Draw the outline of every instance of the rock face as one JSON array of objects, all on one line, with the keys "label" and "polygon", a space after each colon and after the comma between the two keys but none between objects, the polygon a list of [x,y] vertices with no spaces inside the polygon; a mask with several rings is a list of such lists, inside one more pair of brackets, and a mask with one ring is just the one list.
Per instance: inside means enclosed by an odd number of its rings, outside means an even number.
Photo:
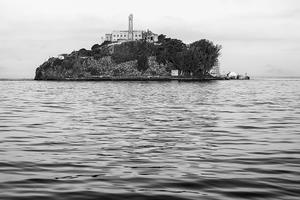
[{"label": "rock face", "polygon": [[86,57],[66,58],[62,60],[55,58],[51,58],[36,69],[35,80],[56,80],[79,79],[86,79],[96,77],[132,77],[155,76],[169,76],[168,65],[158,64],[154,56],[148,57],[148,69],[145,71],[137,71],[137,60],[133,60],[125,62],[120,63],[116,63],[112,60],[111,56],[106,56],[99,59],[96,59],[92,57]]}]

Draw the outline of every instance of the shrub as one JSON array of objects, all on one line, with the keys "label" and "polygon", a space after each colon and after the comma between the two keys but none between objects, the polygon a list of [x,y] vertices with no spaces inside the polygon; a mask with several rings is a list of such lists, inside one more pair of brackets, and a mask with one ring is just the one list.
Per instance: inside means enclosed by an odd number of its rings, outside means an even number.
[{"label": "shrub", "polygon": [[57,58],[53,61],[53,65],[56,66],[60,66],[63,62],[63,60]]},{"label": "shrub", "polygon": [[63,59],[62,66],[62,67],[68,70],[73,68],[75,61],[71,59],[65,59],[64,61]]},{"label": "shrub", "polygon": [[87,50],[83,48],[78,51],[78,56],[91,56],[91,51],[89,50]]},{"label": "shrub", "polygon": [[98,46],[100,47],[113,43],[110,41],[105,41],[100,45]]},{"label": "shrub", "polygon": [[101,47],[99,44],[94,44],[91,48],[92,52],[93,51]]},{"label": "shrub", "polygon": [[147,58],[146,54],[142,54],[144,55],[141,55],[138,57],[137,66],[138,71],[144,72],[145,71],[149,68],[148,62],[148,58]]},{"label": "shrub", "polygon": [[92,67],[91,69],[90,67],[90,71],[91,75],[99,75],[99,73],[97,69],[97,68]]}]

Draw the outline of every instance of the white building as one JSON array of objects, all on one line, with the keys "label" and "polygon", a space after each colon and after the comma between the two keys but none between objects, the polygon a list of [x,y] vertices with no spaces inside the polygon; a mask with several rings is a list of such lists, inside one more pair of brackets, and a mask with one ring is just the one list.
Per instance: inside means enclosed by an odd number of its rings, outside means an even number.
[{"label": "white building", "polygon": [[[128,31],[124,31],[126,30],[122,31],[113,31],[111,34],[107,34],[105,35],[106,41],[110,41],[114,42],[121,41],[128,41],[129,39],[129,35]],[[142,35],[143,37],[143,31],[135,30],[131,33],[133,33],[133,37],[132,40],[139,40],[143,38]]]},{"label": "white building", "polygon": [[112,33],[105,34],[105,36],[104,40],[107,41],[115,42],[126,41],[132,41],[144,39],[149,42],[157,42],[158,40],[158,35],[148,30],[147,31],[139,30],[133,30],[133,16],[131,13],[129,16],[129,21],[128,30],[122,30],[112,31]]}]

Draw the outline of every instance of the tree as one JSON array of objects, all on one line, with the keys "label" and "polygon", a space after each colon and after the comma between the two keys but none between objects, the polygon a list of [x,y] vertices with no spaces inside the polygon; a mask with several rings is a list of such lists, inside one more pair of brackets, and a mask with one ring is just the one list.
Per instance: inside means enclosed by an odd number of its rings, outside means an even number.
[{"label": "tree", "polygon": [[62,66],[63,68],[67,70],[73,69],[74,63],[75,65],[75,60],[71,59],[65,59],[64,61],[63,59]]},{"label": "tree", "polygon": [[91,48],[92,52],[93,51],[101,47],[99,44],[94,44]]},{"label": "tree", "polygon": [[160,43],[164,42],[165,38],[166,40],[166,35],[160,34],[158,37],[158,43]]},{"label": "tree", "polygon": [[91,51],[89,50],[87,50],[83,48],[78,51],[78,56],[91,56]]},{"label": "tree", "polygon": [[143,55],[139,55],[138,58],[137,63],[137,67],[138,71],[142,71],[142,72],[146,71],[149,67],[148,62],[148,58],[146,54],[141,54]]},{"label": "tree", "polygon": [[172,63],[175,67],[178,67],[179,65],[178,53],[182,52],[186,50],[186,45],[180,40],[168,38],[164,39],[162,44],[158,46],[156,51],[157,61],[164,64],[168,62]]},{"label": "tree", "polygon": [[183,75],[190,75],[192,71],[193,73],[194,71],[194,69],[197,64],[196,62],[193,54],[192,51],[187,49],[187,50],[184,51],[179,53],[177,58],[179,61],[179,66],[176,68],[182,71]]},{"label": "tree", "polygon": [[104,41],[100,46],[100,47],[113,43],[111,41]]},{"label": "tree", "polygon": [[194,70],[196,74],[204,75],[208,74],[212,67],[217,65],[218,63],[218,58],[220,55],[220,51],[222,47],[223,46],[218,45],[214,45],[211,41],[203,39],[190,44],[190,51],[191,49],[193,55],[196,62],[196,65]]}]

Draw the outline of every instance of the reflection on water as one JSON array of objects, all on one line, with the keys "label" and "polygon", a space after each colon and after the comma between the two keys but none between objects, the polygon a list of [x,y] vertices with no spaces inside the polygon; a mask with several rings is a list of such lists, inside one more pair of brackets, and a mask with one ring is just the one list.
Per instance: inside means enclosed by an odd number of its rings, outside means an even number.
[{"label": "reflection on water", "polygon": [[298,199],[300,194],[300,145],[300,91],[299,87],[300,79],[259,79],[247,81],[225,81],[188,83],[180,82],[51,82],[25,81],[0,81],[0,196],[4,199],[184,199]]}]

